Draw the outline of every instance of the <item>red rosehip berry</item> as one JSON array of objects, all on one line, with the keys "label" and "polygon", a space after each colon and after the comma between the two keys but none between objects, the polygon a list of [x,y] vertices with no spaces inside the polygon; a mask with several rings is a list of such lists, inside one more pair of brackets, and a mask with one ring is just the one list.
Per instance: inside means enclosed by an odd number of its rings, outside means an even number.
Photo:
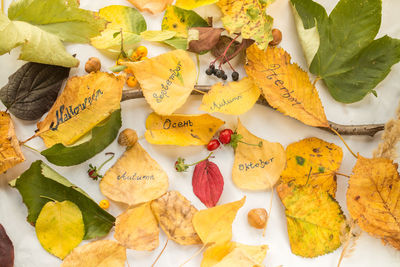
[{"label": "red rosehip berry", "polygon": [[211,140],[208,144],[207,147],[207,148],[209,151],[213,151],[217,149],[220,145],[220,142],[216,139]]},{"label": "red rosehip berry", "polygon": [[89,177],[92,177],[90,178],[96,179],[97,177],[96,171],[94,170],[90,170],[88,173]]},{"label": "red rosehip berry", "polygon": [[231,140],[231,135],[232,137],[233,131],[230,129],[225,129],[221,131],[219,135],[219,141],[223,144],[229,144]]}]

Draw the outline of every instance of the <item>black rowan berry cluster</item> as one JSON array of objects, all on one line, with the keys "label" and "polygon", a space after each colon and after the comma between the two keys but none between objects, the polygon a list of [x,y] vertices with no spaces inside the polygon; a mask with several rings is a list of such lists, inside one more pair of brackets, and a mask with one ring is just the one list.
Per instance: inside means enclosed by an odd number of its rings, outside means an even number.
[{"label": "black rowan berry cluster", "polygon": [[[209,75],[213,75],[217,77],[217,78],[221,78],[223,80],[227,80],[228,77],[224,70],[220,69],[222,68],[217,69],[214,64],[210,64],[208,69],[206,70],[206,74]],[[234,81],[238,81],[239,77],[239,73],[235,71],[233,71],[232,76],[232,80]]]}]

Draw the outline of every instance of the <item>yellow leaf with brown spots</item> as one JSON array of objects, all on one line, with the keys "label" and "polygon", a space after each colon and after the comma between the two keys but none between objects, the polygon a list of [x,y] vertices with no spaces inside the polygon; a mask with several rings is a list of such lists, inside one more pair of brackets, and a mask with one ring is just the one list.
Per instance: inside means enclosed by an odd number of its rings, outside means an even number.
[{"label": "yellow leaf with brown spots", "polygon": [[161,197],[151,202],[151,207],[154,214],[161,227],[169,238],[181,245],[187,245],[200,244],[202,243],[193,226],[192,219],[194,215],[198,210],[183,196],[177,191],[170,191]]},{"label": "yellow leaf with brown spots", "polygon": [[151,251],[155,249],[159,246],[159,229],[157,221],[153,214],[150,206],[150,202],[128,209],[116,218],[114,238],[123,246],[130,249],[144,251]]},{"label": "yellow leaf with brown spots", "polygon": [[156,14],[160,13],[166,9],[168,5],[172,4],[173,0],[127,0],[138,9],[143,12],[144,11],[146,11],[152,14]]},{"label": "yellow leaf with brown spots", "polygon": [[286,168],[281,175],[281,178],[284,183],[293,183],[299,186],[307,184],[318,190],[325,191],[335,197],[337,186],[336,177],[336,173],[340,167],[343,156],[342,148],[332,143],[329,143],[318,138],[313,137],[311,138],[307,138],[289,145],[286,150],[286,154],[287,164]]},{"label": "yellow leaf with brown spots", "polygon": [[400,177],[398,171],[398,165],[385,158],[379,158],[369,159],[359,156],[349,181],[349,185],[347,193],[347,206],[351,216],[363,230],[376,237],[381,239],[385,244],[389,244],[400,251]]},{"label": "yellow leaf with brown spots", "polygon": [[10,114],[6,113],[7,112],[0,111],[0,175],[6,171],[16,165],[24,161],[25,159],[23,154],[20,148],[19,142],[16,136],[14,126]]},{"label": "yellow leaf with brown spots", "polygon": [[294,118],[308,125],[318,127],[329,127],[329,125],[320,99],[317,91],[314,85],[310,81],[307,73],[300,68],[296,63],[291,63],[291,57],[284,49],[276,47],[270,47],[265,51],[261,50],[252,44],[247,50],[247,62],[245,66],[246,72],[254,81],[262,91],[263,95],[270,105],[284,114]]}]

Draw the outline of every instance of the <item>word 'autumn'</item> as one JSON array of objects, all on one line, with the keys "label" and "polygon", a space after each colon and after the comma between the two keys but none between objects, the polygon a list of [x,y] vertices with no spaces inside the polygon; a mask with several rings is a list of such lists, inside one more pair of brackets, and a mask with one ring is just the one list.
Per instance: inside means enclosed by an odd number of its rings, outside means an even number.
[{"label": "word 'autumn'", "polygon": [[56,123],[54,123],[54,121],[50,124],[50,128],[54,131],[58,129],[59,125],[69,120],[73,117],[77,115],[82,111],[84,110],[94,102],[97,101],[98,97],[104,94],[103,93],[99,88],[97,91],[92,94],[93,95],[85,98],[83,103],[78,104],[77,106],[73,107],[71,105],[66,108],[65,108],[64,104],[63,106],[62,104],[56,112]]},{"label": "word 'autumn'", "polygon": [[121,175],[118,175],[117,178],[117,180],[155,180],[154,175],[149,176],[143,175],[141,176],[136,173],[130,176],[125,172]]},{"label": "word 'autumn'", "polygon": [[179,128],[184,127],[193,126],[193,121],[192,123],[189,119],[188,121],[172,122],[170,119],[166,119],[163,125],[163,128],[167,130],[167,129],[174,128]]},{"label": "word 'autumn'", "polygon": [[265,160],[259,159],[259,162],[254,162],[256,163],[251,162],[242,164],[238,164],[240,165],[238,166],[240,171],[247,171],[251,169],[260,168],[264,168],[272,162],[274,158],[269,158],[271,159]]},{"label": "word 'autumn'", "polygon": [[181,75],[181,68],[182,66],[180,61],[179,60],[175,69],[170,69],[171,74],[164,84],[160,84],[162,89],[159,95],[157,93],[153,93],[153,98],[155,98],[157,103],[161,103],[163,101],[164,97],[169,97],[168,94],[169,87],[175,79],[177,77],[179,78]]},{"label": "word 'autumn'", "polygon": [[239,95],[240,96],[237,96],[231,99],[226,99],[228,100],[223,99],[221,102],[217,103],[214,100],[213,105],[211,108],[212,111],[217,109],[218,110],[225,106],[229,105],[234,102],[239,100],[243,97]]}]

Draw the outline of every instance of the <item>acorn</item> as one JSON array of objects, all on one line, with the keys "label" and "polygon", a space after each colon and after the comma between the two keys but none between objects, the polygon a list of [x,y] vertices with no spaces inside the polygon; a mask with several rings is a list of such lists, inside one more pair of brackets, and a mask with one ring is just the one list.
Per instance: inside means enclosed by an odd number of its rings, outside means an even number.
[{"label": "acorn", "polygon": [[100,70],[101,68],[101,63],[99,59],[95,57],[90,57],[86,63],[85,66],[85,70],[87,73],[96,72]]},{"label": "acorn", "polygon": [[127,128],[120,133],[118,139],[118,144],[120,144],[122,146],[130,147],[134,145],[138,140],[137,132],[131,129]]}]

